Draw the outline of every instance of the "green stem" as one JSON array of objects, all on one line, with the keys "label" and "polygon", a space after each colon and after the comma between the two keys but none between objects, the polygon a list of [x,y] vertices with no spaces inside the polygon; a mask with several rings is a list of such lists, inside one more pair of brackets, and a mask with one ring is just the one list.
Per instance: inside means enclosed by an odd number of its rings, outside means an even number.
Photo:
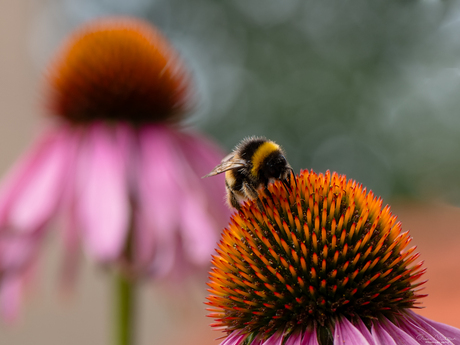
[{"label": "green stem", "polygon": [[116,305],[117,307],[116,324],[114,344],[119,345],[134,345],[134,319],[135,287],[135,283],[125,277],[120,273],[116,273]]}]

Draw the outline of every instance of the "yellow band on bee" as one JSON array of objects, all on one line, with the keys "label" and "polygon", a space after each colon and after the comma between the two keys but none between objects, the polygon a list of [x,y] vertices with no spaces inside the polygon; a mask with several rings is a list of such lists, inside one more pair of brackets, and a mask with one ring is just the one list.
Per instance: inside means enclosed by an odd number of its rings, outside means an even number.
[{"label": "yellow band on bee", "polygon": [[269,141],[267,141],[262,144],[255,152],[252,157],[252,162],[253,166],[251,172],[253,176],[257,176],[259,168],[267,156],[274,152],[275,151],[279,150],[279,146],[273,142]]}]

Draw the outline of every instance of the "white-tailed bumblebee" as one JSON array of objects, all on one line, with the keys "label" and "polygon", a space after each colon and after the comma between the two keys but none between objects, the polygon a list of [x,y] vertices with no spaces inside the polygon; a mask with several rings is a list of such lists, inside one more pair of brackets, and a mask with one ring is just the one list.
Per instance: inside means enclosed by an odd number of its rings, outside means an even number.
[{"label": "white-tailed bumblebee", "polygon": [[252,200],[257,199],[259,188],[266,188],[268,184],[277,180],[281,180],[286,184],[290,178],[290,174],[293,170],[287,161],[284,153],[280,146],[274,142],[262,137],[250,137],[245,139],[237,145],[233,152],[223,159],[221,163],[217,166],[208,174],[203,177],[207,177],[219,174],[225,172],[225,179],[227,194],[227,201],[229,205],[239,210],[242,202],[249,199]]}]

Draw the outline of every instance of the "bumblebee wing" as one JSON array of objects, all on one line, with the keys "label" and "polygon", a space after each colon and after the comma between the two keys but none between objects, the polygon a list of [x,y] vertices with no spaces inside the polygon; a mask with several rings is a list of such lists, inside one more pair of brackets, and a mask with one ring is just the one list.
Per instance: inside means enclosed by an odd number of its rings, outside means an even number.
[{"label": "bumblebee wing", "polygon": [[245,160],[241,159],[235,157],[234,153],[232,153],[224,158],[221,163],[214,168],[210,173],[204,176],[203,177],[203,178],[213,176],[224,172],[232,169],[244,167],[246,164]]}]

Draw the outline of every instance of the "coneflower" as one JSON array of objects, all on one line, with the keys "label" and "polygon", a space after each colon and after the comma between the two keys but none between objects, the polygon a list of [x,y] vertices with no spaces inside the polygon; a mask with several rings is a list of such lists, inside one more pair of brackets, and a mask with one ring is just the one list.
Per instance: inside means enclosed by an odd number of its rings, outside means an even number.
[{"label": "coneflower", "polygon": [[222,345],[289,345],[368,344],[372,345],[409,344],[460,344],[460,330],[423,318],[410,309],[421,307],[419,299],[427,295],[420,294],[421,286],[426,282],[419,279],[425,271],[414,248],[409,246],[411,238],[391,212],[389,206],[382,207],[382,200],[356,182],[336,173],[319,174],[303,170],[286,188],[281,182],[269,185],[268,190],[259,194],[260,202],[247,202],[238,214],[234,214],[228,227],[224,230],[210,275],[209,316],[217,319],[213,326],[227,333]]},{"label": "coneflower", "polygon": [[146,22],[134,18],[114,17],[95,20],[85,25],[71,36],[57,55],[46,74],[45,101],[53,124],[24,157],[3,183],[0,192],[0,308],[6,318],[12,318],[17,313],[20,293],[26,276],[32,268],[51,220],[58,216],[65,223],[59,228],[65,246],[63,265],[66,278],[71,277],[76,255],[82,247],[97,262],[113,268],[123,276],[120,288],[126,294],[131,282],[138,279],[159,278],[173,275],[180,277],[196,268],[207,268],[218,237],[218,227],[228,220],[229,212],[221,202],[224,196],[223,180],[202,181],[201,177],[216,165],[222,157],[220,150],[201,135],[180,128],[180,122],[187,114],[193,89],[188,73],[178,55],[162,34]]}]

